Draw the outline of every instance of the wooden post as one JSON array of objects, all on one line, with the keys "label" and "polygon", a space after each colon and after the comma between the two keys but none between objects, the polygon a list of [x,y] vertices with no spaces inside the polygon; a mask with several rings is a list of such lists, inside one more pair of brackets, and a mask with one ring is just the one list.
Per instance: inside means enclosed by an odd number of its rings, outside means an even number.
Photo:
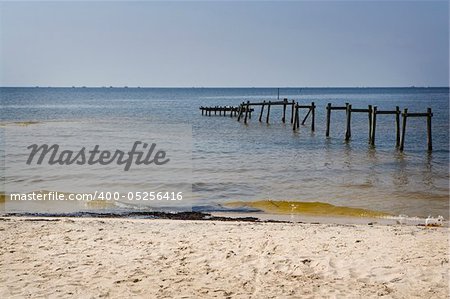
[{"label": "wooden post", "polygon": [[265,104],[265,100],[264,99],[262,106],[261,104],[261,109],[259,118],[259,122],[263,121],[262,120],[262,117],[264,109]]},{"label": "wooden post", "polygon": [[269,101],[268,106],[266,120],[267,125],[269,123],[270,111],[271,105],[271,101]]},{"label": "wooden post", "polygon": [[313,106],[311,107],[312,113],[312,118],[311,131],[313,131],[314,133],[315,129],[315,109],[316,107],[314,102],[313,101],[311,105]]},{"label": "wooden post", "polygon": [[283,109],[282,122],[285,123],[286,108],[287,102],[289,100],[285,99],[284,98]]},{"label": "wooden post", "polygon": [[331,109],[331,103],[328,103],[327,108],[326,106],[327,111],[326,124],[326,137],[329,137],[330,129],[330,125]]},{"label": "wooden post", "polygon": [[374,106],[373,108],[372,125],[371,132],[370,143],[373,147],[375,144],[375,138],[376,130],[377,106]]},{"label": "wooden post", "polygon": [[211,116],[211,112],[212,108],[209,108],[209,116]]},{"label": "wooden post", "polygon": [[245,110],[245,114],[244,123],[247,124],[248,115],[249,109],[249,102],[248,100],[246,106]]},{"label": "wooden post", "polygon": [[404,147],[405,136],[406,128],[407,113],[408,109],[406,107],[402,115],[403,120],[402,127],[402,133],[400,146],[399,150],[402,151],[403,151]]},{"label": "wooden post", "polygon": [[427,136],[428,150],[431,151],[432,149],[432,131],[431,124],[432,126],[431,120],[432,116],[432,112],[431,108],[427,108]]},{"label": "wooden post", "polygon": [[368,143],[371,144],[372,132],[372,105],[368,105],[368,114],[369,130],[369,139]]},{"label": "wooden post", "polygon": [[400,145],[400,114],[401,114],[399,106],[396,106],[396,147],[397,149]]},{"label": "wooden post", "polygon": [[243,111],[243,103],[241,103],[239,107],[238,116],[237,120],[240,121]]},{"label": "wooden post", "polygon": [[348,141],[350,140],[351,136],[351,111],[352,105],[347,103],[346,105],[347,119],[347,127],[345,136],[345,140]]},{"label": "wooden post", "polygon": [[296,104],[295,105],[293,109],[294,109],[294,114],[293,127],[293,131],[295,131],[297,127],[298,117],[296,116],[298,116],[296,112],[297,110],[298,103]]},{"label": "wooden post", "polygon": [[294,118],[294,110],[295,102],[296,101],[292,100],[291,109],[291,121],[290,121],[292,125]]},{"label": "wooden post", "polygon": [[296,117],[295,115],[296,119],[296,127],[298,130],[299,126],[299,106],[297,102],[296,107],[296,112],[295,110]]}]

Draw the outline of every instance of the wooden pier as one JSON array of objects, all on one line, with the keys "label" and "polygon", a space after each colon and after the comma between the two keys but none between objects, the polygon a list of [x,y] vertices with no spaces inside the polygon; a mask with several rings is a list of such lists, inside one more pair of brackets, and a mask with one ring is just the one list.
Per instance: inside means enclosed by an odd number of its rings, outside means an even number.
[{"label": "wooden pier", "polygon": [[293,100],[284,99],[283,101],[272,101],[252,102],[249,101],[241,103],[239,111],[237,120],[240,121],[243,116],[245,125],[251,117],[252,106],[262,106],[259,115],[259,122],[262,122],[265,110],[266,109],[265,121],[268,125],[270,122],[270,114],[272,106],[277,106],[282,107],[282,113],[281,122],[286,123],[287,110],[290,109],[290,122],[294,131],[298,129],[300,124],[299,117],[299,109],[309,109],[301,124],[304,125],[309,116],[311,116],[311,130],[314,131],[315,129],[315,112],[316,106],[313,101],[310,105],[301,105]]},{"label": "wooden pier", "polygon": [[[214,115],[225,116],[227,116],[227,112],[229,112],[230,117],[237,116],[240,111],[240,105],[239,107],[229,106],[224,106],[204,107],[202,106],[199,108],[203,114],[201,115],[210,116],[214,113]],[[254,110],[255,109],[251,109],[249,110],[250,116]]]},{"label": "wooden pier", "polygon": [[286,99],[282,101],[275,101],[251,102],[249,101],[241,103],[240,107],[242,108],[238,114],[238,120],[239,122],[245,111],[244,123],[247,123],[247,119],[252,117],[247,117],[247,111],[252,110],[251,106],[261,106],[259,118],[260,123],[263,117],[264,109],[267,105],[266,120],[267,125],[270,119],[270,112],[272,106],[282,106],[283,109],[281,122],[286,123],[286,111],[288,106],[292,107],[291,108],[291,124],[293,121],[293,114],[295,102],[294,101],[290,102]]},{"label": "wooden pier", "polygon": [[[409,113],[407,107],[401,114],[400,107],[396,106],[395,110],[378,110],[377,106],[368,105],[367,108],[354,108],[350,103],[345,103],[345,106],[333,106],[329,102],[326,107],[326,137],[330,137],[331,115],[331,111],[345,111],[346,118],[345,141],[350,141],[352,133],[351,134],[352,113],[366,113],[368,118],[368,142],[371,146],[375,146],[377,121],[378,115],[395,115],[395,120],[396,142],[395,147],[402,151],[404,150],[407,119],[413,117],[427,117],[427,140],[428,150],[432,151],[432,137],[431,122],[433,115],[431,108],[427,108],[427,112],[421,113]],[[282,115],[281,122],[286,124],[286,117],[287,109],[290,108],[290,122],[294,131],[298,130],[300,125],[299,110],[304,109],[308,110],[301,123],[304,126],[309,116],[311,119],[311,131],[315,132],[315,118],[316,106],[314,102],[309,105],[301,105],[293,100],[289,101],[286,97],[283,101],[242,102],[239,106],[228,106],[200,107],[203,115],[212,115],[227,116],[227,111],[231,117],[236,116],[239,122],[243,117],[245,125],[251,117],[254,110],[253,106],[261,106],[258,120],[262,123],[265,110],[266,108],[265,122],[269,125],[271,108],[273,106],[282,107]],[[402,116],[402,125],[400,122],[400,116]]]}]

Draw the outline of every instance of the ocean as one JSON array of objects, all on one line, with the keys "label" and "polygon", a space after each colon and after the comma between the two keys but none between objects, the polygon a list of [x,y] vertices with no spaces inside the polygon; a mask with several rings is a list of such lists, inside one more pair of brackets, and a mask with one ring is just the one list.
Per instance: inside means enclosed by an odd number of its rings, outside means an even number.
[{"label": "ocean", "polygon": [[[291,130],[289,107],[286,125],[281,122],[282,107],[271,107],[270,124],[258,121],[260,107],[254,107],[255,111],[247,124],[229,116],[202,116],[199,106],[237,106],[244,101],[274,101],[278,99],[277,88],[25,88],[0,88],[1,104],[2,153],[8,155],[5,150],[8,140],[6,131],[10,128],[23,130],[21,134],[32,136],[38,126],[52,133],[52,126],[59,125],[54,134],[60,134],[66,127],[68,132],[87,124],[95,135],[95,122],[111,122],[126,129],[119,134],[138,131],[147,126],[187,126],[192,131],[191,156],[192,168],[188,178],[174,177],[170,183],[172,187],[188,183],[194,205],[199,210],[219,209],[230,202],[247,202],[275,200],[298,202],[315,202],[384,212],[394,215],[407,215],[413,217],[442,216],[449,219],[449,88],[280,88],[279,99],[295,100],[304,105],[316,102],[315,132],[311,132],[310,119],[296,131]],[[426,118],[408,118],[404,152],[396,150],[395,116],[378,115],[375,147],[368,145],[368,119],[366,113],[352,113],[352,136],[350,142],[345,142],[345,111],[332,111],[330,138],[325,138],[327,102],[342,107],[347,101],[355,108],[365,108],[369,105],[377,106],[379,110],[393,110],[397,106],[410,112],[426,112],[428,107],[432,107],[433,152],[427,152]],[[50,173],[37,170],[17,171],[6,166],[3,170],[3,193],[8,192],[8,185],[20,183],[24,186],[32,186],[35,181],[47,183],[50,187],[52,182],[68,175],[63,168]],[[120,200],[113,205],[108,205],[106,209],[119,211],[146,208],[146,204]],[[105,189],[124,184],[120,177],[103,177]],[[92,179],[81,174],[73,182],[79,185],[89,184]],[[145,180],[136,183],[138,188],[145,188]],[[67,190],[51,190],[63,192],[73,192],[67,184]],[[307,111],[301,110],[300,121]],[[134,183],[127,181],[124,189]],[[114,145],[115,137],[108,140]]]}]

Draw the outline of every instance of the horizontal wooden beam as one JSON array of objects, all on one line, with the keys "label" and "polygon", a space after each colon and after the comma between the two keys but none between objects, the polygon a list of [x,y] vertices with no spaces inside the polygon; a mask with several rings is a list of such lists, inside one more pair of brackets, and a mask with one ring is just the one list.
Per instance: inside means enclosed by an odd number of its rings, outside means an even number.
[{"label": "horizontal wooden beam", "polygon": [[346,107],[332,107],[332,105],[329,109],[327,106],[327,109],[334,110],[345,110],[348,108]]},{"label": "horizontal wooden beam", "polygon": [[401,112],[398,111],[394,111],[396,110],[392,111],[383,110],[385,111],[381,110],[378,110],[380,111],[376,111],[376,114],[386,114],[386,115],[390,114],[394,115]]},{"label": "horizontal wooden beam", "polygon": [[431,113],[402,113],[402,116],[413,117],[422,117],[433,116],[433,113],[429,114]]}]

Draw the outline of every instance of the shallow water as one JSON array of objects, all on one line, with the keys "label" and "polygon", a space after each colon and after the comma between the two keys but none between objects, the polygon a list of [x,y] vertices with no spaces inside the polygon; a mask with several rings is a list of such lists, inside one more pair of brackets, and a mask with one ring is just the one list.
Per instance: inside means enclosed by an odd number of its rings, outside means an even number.
[{"label": "shallow water", "polygon": [[[258,122],[259,107],[247,125],[227,116],[202,116],[198,106],[237,105],[243,101],[277,100],[277,90],[272,88],[205,89],[201,88],[174,89],[118,88],[1,88],[2,127],[19,126],[32,135],[34,126],[54,126],[58,123],[70,124],[71,128],[98,121],[112,121],[116,124],[134,124],[141,126],[159,124],[186,124],[192,128],[192,197],[196,205],[215,205],[235,201],[279,200],[329,203],[335,205],[380,211],[396,215],[402,214],[424,217],[431,215],[449,217],[449,176],[448,172],[449,110],[449,88],[324,88],[280,89],[280,97],[297,100],[303,104],[316,103],[316,131],[311,133],[309,121],[297,132],[293,132],[289,124],[281,124],[281,107],[272,107],[270,125]],[[433,151],[428,154],[426,140],[426,122],[424,118],[408,119],[404,154],[395,150],[395,124],[393,115],[378,115],[376,148],[368,146],[368,114],[352,114],[352,140],[348,143],[344,142],[345,124],[345,111],[332,111],[331,138],[325,138],[325,104],[342,105],[346,102],[352,103],[353,108],[366,108],[369,104],[378,106],[378,110],[391,110],[398,106],[411,112],[425,112],[428,106],[433,109]],[[37,170],[33,173],[33,180],[50,181],[66,176],[65,172],[42,173]],[[104,177],[105,187],[121,185],[121,181],[111,177]],[[127,202],[115,208],[126,209],[133,208],[133,203]],[[78,184],[89,183],[80,175],[76,180]],[[173,186],[186,182],[174,177]],[[301,111],[300,120],[304,117],[306,111]],[[27,185],[27,177],[22,184]],[[69,192],[73,190],[55,190]]]}]

